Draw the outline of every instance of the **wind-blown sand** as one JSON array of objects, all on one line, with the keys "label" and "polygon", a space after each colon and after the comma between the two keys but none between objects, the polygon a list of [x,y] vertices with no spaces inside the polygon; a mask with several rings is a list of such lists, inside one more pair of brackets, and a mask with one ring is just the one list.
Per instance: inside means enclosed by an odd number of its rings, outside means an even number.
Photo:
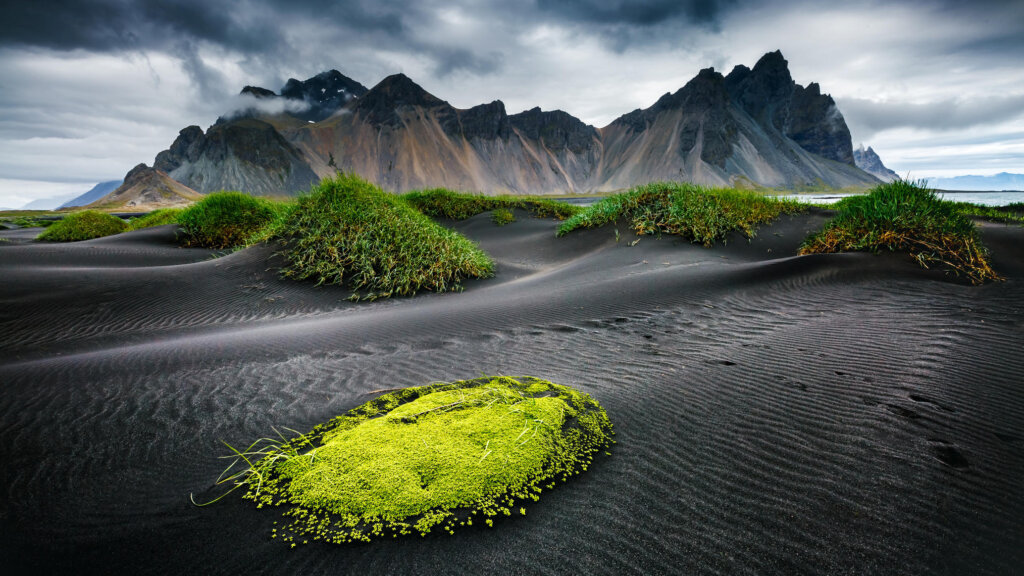
[{"label": "wind-blown sand", "polygon": [[[5,573],[210,574],[343,574],[795,573],[1010,574],[1024,567],[1024,228],[985,224],[983,235],[1006,282],[974,287],[917,267],[903,254],[791,256],[807,231],[821,227],[827,215],[819,212],[783,218],[749,243],[736,237],[725,247],[706,249],[671,238],[615,236],[611,227],[554,238],[555,222],[527,218],[499,229],[486,214],[452,225],[479,243],[499,264],[497,278],[469,282],[465,292],[351,304],[344,289],[281,281],[266,259],[274,249],[259,247],[212,259],[209,251],[176,248],[172,226],[70,245],[0,243],[0,551]],[[456,533],[345,546],[314,544],[293,549],[268,537],[281,510],[255,508],[233,496],[204,509],[191,506],[189,494],[212,499],[211,483],[224,468],[222,439],[238,447],[283,426],[303,431],[365,401],[373,390],[473,377],[483,374],[529,374],[588,391],[604,405],[618,432],[612,456],[528,506],[528,514]]]}]

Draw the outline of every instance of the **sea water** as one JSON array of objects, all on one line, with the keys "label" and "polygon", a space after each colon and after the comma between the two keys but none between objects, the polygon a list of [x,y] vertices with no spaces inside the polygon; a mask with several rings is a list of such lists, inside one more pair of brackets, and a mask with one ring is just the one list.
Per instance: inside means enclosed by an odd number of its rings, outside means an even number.
[{"label": "sea water", "polygon": [[[1012,203],[1024,202],[1024,191],[976,192],[954,191],[936,191],[941,199],[957,202],[968,202],[988,206],[1005,206]],[[776,196],[777,198],[792,199],[815,204],[832,204],[846,197],[857,194],[843,193],[826,193],[822,194],[785,194]]]}]

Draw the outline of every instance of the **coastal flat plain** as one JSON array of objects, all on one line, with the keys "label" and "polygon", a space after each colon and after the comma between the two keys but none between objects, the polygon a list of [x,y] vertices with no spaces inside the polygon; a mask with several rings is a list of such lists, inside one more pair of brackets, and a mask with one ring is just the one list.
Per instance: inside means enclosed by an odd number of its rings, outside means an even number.
[{"label": "coastal flat plain", "polygon": [[[1012,574],[1024,565],[1024,227],[983,223],[982,234],[1005,281],[976,287],[916,265],[905,253],[793,256],[806,233],[821,228],[829,214],[817,209],[762,227],[753,242],[734,235],[726,245],[708,249],[671,237],[642,237],[608,226],[555,238],[556,223],[517,212],[518,222],[496,228],[487,213],[450,225],[477,242],[498,264],[495,278],[466,282],[464,291],[353,304],[346,289],[279,280],[274,246],[259,246],[225,255],[176,246],[173,225],[72,244],[24,243],[30,234],[13,230],[0,246],[0,546],[5,573],[204,574],[768,574]],[[189,498],[212,500],[227,451],[284,428],[305,431],[370,399],[380,390],[484,375],[532,375],[583,390],[601,402],[615,426],[617,444],[585,473],[546,493],[522,515],[442,534],[342,546],[313,543],[292,548],[270,536],[282,510],[255,507],[235,494],[205,508],[194,507]]]}]

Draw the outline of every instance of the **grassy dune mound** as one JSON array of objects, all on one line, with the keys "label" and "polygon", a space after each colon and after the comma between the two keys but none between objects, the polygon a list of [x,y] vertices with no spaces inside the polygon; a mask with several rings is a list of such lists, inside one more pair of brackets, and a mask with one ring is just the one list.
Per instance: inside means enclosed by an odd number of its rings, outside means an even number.
[{"label": "grassy dune mound", "polygon": [[428,533],[437,528],[449,533],[462,526],[493,526],[494,516],[526,515],[525,504],[537,500],[542,492],[586,470],[596,453],[609,447],[613,429],[603,408],[591,397],[573,389],[535,378],[485,377],[472,380],[408,388],[386,394],[289,441],[256,443],[235,460],[252,463],[248,468],[223,480],[247,488],[244,497],[262,505],[284,506],[291,521],[273,535],[291,543],[321,540],[336,543],[367,541],[377,537]]},{"label": "grassy dune mound", "polygon": [[458,220],[462,220],[484,212],[495,210],[510,210],[516,208],[523,209],[540,218],[551,217],[563,220],[572,216],[582,210],[580,207],[555,200],[537,197],[488,196],[455,192],[447,189],[438,188],[427,190],[410,192],[403,195],[403,199],[428,216]]},{"label": "grassy dune mound", "polygon": [[177,221],[181,228],[181,241],[186,246],[212,248],[229,248],[248,245],[269,235],[271,230],[280,222],[287,210],[287,205],[252,196],[239,192],[219,192],[210,194],[178,215]]},{"label": "grassy dune mound", "polygon": [[121,219],[106,213],[93,210],[88,210],[71,214],[50,226],[36,238],[39,240],[57,242],[70,242],[86,240],[122,233],[126,228],[127,224]]},{"label": "grassy dune mound", "polygon": [[731,231],[741,231],[749,238],[754,236],[758,225],[772,221],[782,214],[803,211],[802,205],[791,201],[780,200],[741,190],[709,188],[686,183],[655,183],[636,187],[626,192],[605,198],[565,221],[557,230],[560,236],[579,228],[596,227],[623,219],[638,234],[674,234],[709,247],[716,241],[724,241]]},{"label": "grassy dune mound", "polygon": [[486,277],[493,274],[493,261],[468,239],[435,223],[401,199],[355,176],[339,176],[322,182],[308,195],[300,198],[294,210],[285,221],[280,234],[286,241],[285,256],[288,262],[282,273],[288,278],[314,280],[319,284],[347,284],[357,291],[355,298],[371,299],[396,295],[410,295],[422,290],[444,291],[461,289],[460,280],[471,277]]},{"label": "grassy dune mound", "polygon": [[126,231],[132,231],[146,228],[171,224],[176,224],[179,216],[185,210],[181,208],[166,208],[156,210],[140,217],[131,219],[128,223]]},{"label": "grassy dune mound", "polygon": [[800,249],[801,254],[853,251],[877,251],[883,249],[906,251],[924,268],[939,265],[958,275],[965,275],[973,284],[1001,278],[990,266],[987,252],[974,225],[955,203],[942,201],[921,183],[901,181],[876,186],[868,195],[848,197],[837,204],[838,214],[822,231],[808,238]]}]

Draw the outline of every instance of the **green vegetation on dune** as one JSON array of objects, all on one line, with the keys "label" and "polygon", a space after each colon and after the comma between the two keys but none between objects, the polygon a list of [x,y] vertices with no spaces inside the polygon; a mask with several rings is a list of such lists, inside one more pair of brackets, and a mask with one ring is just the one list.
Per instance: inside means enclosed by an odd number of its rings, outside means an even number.
[{"label": "green vegetation on dune", "polygon": [[461,289],[460,280],[472,277],[487,277],[493,274],[493,261],[467,238],[432,221],[400,197],[390,194],[355,176],[340,175],[336,178],[324,180],[307,195],[300,197],[294,210],[285,220],[280,232],[286,243],[284,254],[287,260],[283,275],[300,280],[311,279],[320,284],[347,284],[357,292],[354,298],[371,299],[396,295],[410,295],[422,290],[444,291]]},{"label": "green vegetation on dune", "polygon": [[462,526],[493,526],[493,517],[526,514],[525,503],[538,500],[540,493],[588,469],[595,454],[611,446],[612,426],[603,408],[591,397],[574,389],[535,378],[484,377],[478,379],[403,389],[386,394],[291,440],[260,440],[244,451],[234,451],[235,464],[248,464],[237,474],[229,467],[218,483],[232,483],[247,490],[244,497],[259,505],[285,506],[290,522],[273,534],[287,542],[318,540],[336,543],[368,541],[376,537],[428,533],[437,527],[449,533]]},{"label": "green vegetation on dune", "polygon": [[181,208],[165,208],[156,210],[140,217],[130,219],[126,231],[131,231],[158,226],[177,223],[179,215],[183,213],[185,209]]},{"label": "green vegetation on dune", "polygon": [[212,248],[230,248],[248,245],[269,237],[289,212],[289,205],[270,201],[259,197],[255,197],[239,192],[219,192],[210,194],[177,215],[177,221],[181,228],[180,237],[185,246]]},{"label": "green vegetation on dune", "polygon": [[563,220],[581,211],[581,207],[556,200],[539,197],[493,196],[455,192],[447,189],[438,188],[427,190],[409,192],[401,196],[403,199],[428,216],[458,220],[462,220],[487,211],[502,209],[509,210],[517,208],[528,211],[536,217],[552,217]]},{"label": "green vegetation on dune", "polygon": [[1024,203],[1015,203],[1000,207],[988,206],[965,202],[948,202],[953,205],[956,211],[966,216],[981,218],[987,220],[1000,222],[1024,224]]},{"label": "green vegetation on dune", "polygon": [[876,251],[883,249],[906,251],[923,267],[938,264],[957,274],[963,274],[973,283],[1001,279],[989,263],[987,251],[983,245],[976,227],[962,212],[956,203],[942,201],[922,183],[901,180],[878,186],[866,195],[846,198],[836,204],[837,215],[822,231],[808,238],[800,249],[801,254],[853,251]]},{"label": "green vegetation on dune", "polygon": [[709,188],[687,183],[650,183],[635,187],[626,192],[605,198],[565,221],[558,229],[559,237],[576,229],[597,227],[623,219],[638,234],[674,234],[709,247],[716,241],[724,241],[730,232],[740,231],[749,238],[754,236],[759,225],[772,221],[782,214],[803,211],[805,206],[796,202],[772,198],[758,193],[733,189]]},{"label": "green vegetation on dune", "polygon": [[37,237],[38,240],[56,242],[70,242],[86,240],[117,234],[123,232],[127,225],[123,220],[107,213],[93,210],[88,210],[67,215],[59,221],[53,224]]}]

